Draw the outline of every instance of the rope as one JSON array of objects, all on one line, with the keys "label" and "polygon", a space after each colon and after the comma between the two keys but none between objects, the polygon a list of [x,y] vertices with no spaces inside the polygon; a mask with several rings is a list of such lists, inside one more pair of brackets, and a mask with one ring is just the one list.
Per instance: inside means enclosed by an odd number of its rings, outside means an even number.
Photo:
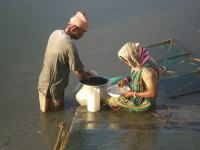
[{"label": "rope", "polygon": [[171,44],[171,46],[174,41],[173,39],[169,39],[162,42],[156,43],[154,43],[143,47],[148,47],[155,46],[163,44],[170,42]]},{"label": "rope", "polygon": [[166,78],[161,79],[163,80],[166,80],[175,78],[187,76],[200,73],[200,71],[194,71],[196,72],[192,72],[184,74],[174,76]]},{"label": "rope", "polygon": [[178,57],[190,55],[190,53],[184,53],[182,54],[170,57],[157,59],[157,61],[162,61],[168,59],[177,58]]},{"label": "rope", "polygon": [[168,113],[167,115],[157,112],[159,111],[150,112],[151,114],[155,116],[163,119],[163,125],[166,127],[170,126],[169,125],[169,123],[167,123],[170,118],[172,114],[172,110],[168,107],[163,104],[163,106]]},{"label": "rope", "polygon": [[192,58],[187,58],[184,60],[183,61],[187,60],[191,60],[195,61],[200,62],[200,59]]},{"label": "rope", "polygon": [[170,97],[170,98],[174,98],[188,94],[200,92],[200,90],[198,90],[194,91],[181,94],[176,94],[179,92],[180,92],[186,88],[190,85],[192,85],[192,83],[193,83],[199,79],[200,78],[200,74],[199,76],[191,81],[187,84],[181,88],[177,89],[178,90],[173,91],[173,93]]}]

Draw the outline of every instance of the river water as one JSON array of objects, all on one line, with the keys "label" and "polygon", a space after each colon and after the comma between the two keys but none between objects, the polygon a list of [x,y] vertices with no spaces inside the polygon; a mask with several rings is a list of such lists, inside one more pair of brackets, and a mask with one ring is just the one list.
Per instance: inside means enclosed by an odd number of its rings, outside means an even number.
[{"label": "river water", "polygon": [[[179,44],[190,52],[195,57],[200,58],[200,0],[100,0],[72,0],[74,1],[62,0],[1,0],[0,11],[0,150],[33,150],[37,149],[44,150],[51,150],[55,143],[59,129],[58,124],[62,121],[64,121],[68,130],[71,124],[71,120],[78,105],[73,96],[73,91],[77,83],[77,78],[72,72],[70,75],[70,81],[65,93],[65,105],[64,110],[54,112],[50,112],[45,115],[39,112],[39,107],[37,89],[37,84],[39,75],[42,68],[45,49],[49,36],[55,29],[64,29],[71,16],[73,16],[77,11],[81,11],[85,12],[91,23],[91,27],[82,39],[75,41],[82,61],[86,70],[95,70],[98,74],[110,77],[121,75],[128,72],[130,69],[117,58],[117,51],[127,42],[138,42],[144,45],[163,41],[172,38]],[[165,96],[161,92],[161,97]]]}]

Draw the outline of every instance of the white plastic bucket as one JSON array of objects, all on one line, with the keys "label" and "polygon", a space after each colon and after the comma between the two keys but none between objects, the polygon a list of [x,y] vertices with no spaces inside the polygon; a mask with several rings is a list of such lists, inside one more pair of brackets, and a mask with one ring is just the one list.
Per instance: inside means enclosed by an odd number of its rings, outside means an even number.
[{"label": "white plastic bucket", "polygon": [[87,102],[87,110],[90,112],[96,112],[100,110],[100,89],[98,88],[93,88],[92,92],[91,90],[90,93],[89,95],[88,93]]}]

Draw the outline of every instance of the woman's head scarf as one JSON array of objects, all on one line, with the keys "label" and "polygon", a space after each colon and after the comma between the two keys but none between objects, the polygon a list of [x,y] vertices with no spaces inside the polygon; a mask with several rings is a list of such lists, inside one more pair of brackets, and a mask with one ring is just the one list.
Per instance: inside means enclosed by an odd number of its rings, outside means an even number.
[{"label": "woman's head scarf", "polygon": [[133,69],[134,68],[141,68],[141,66],[142,66],[148,61],[150,57],[149,58],[148,52],[145,48],[141,47],[139,43],[135,43],[129,42],[130,43],[126,43],[119,51],[118,54],[119,58],[123,61],[127,61]]}]

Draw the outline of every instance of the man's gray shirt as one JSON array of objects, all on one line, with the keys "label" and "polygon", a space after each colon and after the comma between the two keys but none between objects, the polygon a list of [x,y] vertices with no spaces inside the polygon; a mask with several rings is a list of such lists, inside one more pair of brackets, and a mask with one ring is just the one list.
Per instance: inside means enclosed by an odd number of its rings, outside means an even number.
[{"label": "man's gray shirt", "polygon": [[76,71],[84,68],[84,67],[79,57],[79,55],[77,49],[71,39],[69,35],[68,35],[62,30],[55,30],[51,35],[48,42],[45,55],[43,67],[42,71],[39,78],[38,86],[38,90],[44,94],[45,96],[49,97],[49,96],[56,100],[63,99],[64,94],[64,90],[68,84],[68,79],[70,70],[71,71]]}]

